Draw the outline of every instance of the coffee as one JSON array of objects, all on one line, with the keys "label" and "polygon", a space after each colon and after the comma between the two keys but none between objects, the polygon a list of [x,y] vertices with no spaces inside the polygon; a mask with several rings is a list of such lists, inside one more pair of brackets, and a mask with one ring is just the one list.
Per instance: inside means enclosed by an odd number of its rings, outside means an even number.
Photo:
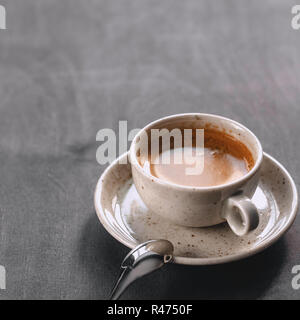
[{"label": "coffee", "polygon": [[[238,179],[248,173],[254,165],[254,160],[250,151],[244,144],[227,133],[211,129],[204,129],[204,148],[202,148],[202,155],[204,162],[204,166],[199,174],[187,174],[187,168],[192,168],[191,162],[196,159],[198,149],[194,145],[190,147],[190,150],[186,150],[186,147],[180,148],[174,148],[170,150],[166,150],[159,153],[158,158],[156,162],[151,161],[151,155],[149,155],[148,161],[143,162],[143,167],[152,175],[163,180],[173,183],[186,186],[203,187],[222,185]],[[162,160],[165,152],[170,152],[170,160],[168,164],[164,164]],[[184,154],[190,154],[191,159],[185,156],[181,158],[182,160],[179,165],[175,160]]]}]

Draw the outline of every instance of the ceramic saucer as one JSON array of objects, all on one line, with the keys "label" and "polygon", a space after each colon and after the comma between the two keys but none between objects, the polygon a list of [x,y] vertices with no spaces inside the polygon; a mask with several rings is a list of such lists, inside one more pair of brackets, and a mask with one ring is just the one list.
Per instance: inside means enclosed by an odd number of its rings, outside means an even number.
[{"label": "ceramic saucer", "polygon": [[104,172],[97,183],[94,200],[96,212],[102,224],[111,235],[129,248],[133,248],[140,243],[152,239],[166,239],[172,242],[175,248],[174,253],[175,257],[174,262],[179,264],[196,265],[203,265],[224,263],[248,257],[265,249],[281,237],[293,223],[297,212],[298,198],[295,183],[285,168],[277,161],[265,152],[262,168],[262,173],[258,187],[252,199],[259,210],[260,220],[258,228],[248,235],[241,237],[235,236],[226,223],[211,227],[199,228],[182,227],[169,222],[147,209],[137,192],[132,180],[130,164],[120,164],[119,160],[129,156],[126,153],[110,165]]}]

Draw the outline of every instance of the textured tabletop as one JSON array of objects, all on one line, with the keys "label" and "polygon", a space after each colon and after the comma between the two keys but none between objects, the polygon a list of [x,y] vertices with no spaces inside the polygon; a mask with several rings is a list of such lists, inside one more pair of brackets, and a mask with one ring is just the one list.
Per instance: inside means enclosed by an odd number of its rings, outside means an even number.
[{"label": "textured tabletop", "polygon": [[[93,193],[97,180],[105,168],[96,162],[96,133],[102,128],[111,128],[117,131],[120,120],[128,120],[128,129],[139,128],[151,121],[166,115],[185,112],[209,112],[232,118],[244,124],[256,133],[261,140],[264,149],[285,165],[299,187],[300,129],[300,30],[293,30],[291,25],[293,1],[247,1],[115,0],[111,1],[89,0],[0,0],[7,10],[7,30],[0,30],[0,261],[6,270],[6,290],[0,290],[0,299],[106,299],[118,273],[119,265],[128,249],[111,237],[98,222],[93,205]],[[299,216],[289,231],[280,241],[264,252],[242,261],[219,266],[189,267],[172,265],[135,283],[123,296],[127,299],[213,299],[226,298],[249,299],[300,299],[300,292],[291,288],[292,267],[300,263],[300,221]]]}]

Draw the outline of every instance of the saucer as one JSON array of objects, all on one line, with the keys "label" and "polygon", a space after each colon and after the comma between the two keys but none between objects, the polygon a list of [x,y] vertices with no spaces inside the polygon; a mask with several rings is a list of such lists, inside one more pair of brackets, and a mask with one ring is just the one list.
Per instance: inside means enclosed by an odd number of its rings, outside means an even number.
[{"label": "saucer", "polygon": [[128,160],[126,165],[119,161],[128,158],[128,152],[112,163],[104,172],[97,183],[94,200],[97,216],[104,227],[113,237],[131,249],[145,241],[155,239],[165,239],[171,241],[174,246],[174,263],[189,265],[204,265],[225,263],[248,257],[265,249],[276,241],[287,231],[294,221],[297,212],[298,198],[295,183],[285,168],[271,156],[265,153],[262,168],[260,181],[252,200],[258,209],[260,217],[259,225],[256,230],[245,236],[239,237],[234,234],[225,222],[212,227],[196,228],[179,226],[165,220],[147,208],[138,194],[132,181],[131,168]]}]

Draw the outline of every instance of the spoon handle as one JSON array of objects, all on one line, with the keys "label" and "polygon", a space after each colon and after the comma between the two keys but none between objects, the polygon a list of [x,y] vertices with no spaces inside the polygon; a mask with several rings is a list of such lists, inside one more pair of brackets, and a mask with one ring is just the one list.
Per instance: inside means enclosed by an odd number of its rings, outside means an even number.
[{"label": "spoon handle", "polygon": [[121,272],[119,277],[114,287],[110,296],[110,300],[117,300],[126,289],[132,283],[136,280],[154,271],[159,269],[167,263],[173,260],[173,245],[169,241],[165,240],[150,240],[139,245],[129,252],[122,262],[121,267]]},{"label": "spoon handle", "polygon": [[129,282],[129,278],[128,276],[130,273],[130,269],[127,267],[121,271],[120,275],[112,291],[109,299],[112,300],[118,300],[119,298],[126,289],[133,281]]},{"label": "spoon handle", "polygon": [[140,256],[136,259],[132,265],[125,266],[121,266],[121,272],[119,277],[112,291],[110,298],[112,300],[117,300],[126,289],[132,283],[136,280],[152,272],[161,268],[164,264],[170,261],[166,261],[165,257],[158,254],[154,252],[145,252]]}]

